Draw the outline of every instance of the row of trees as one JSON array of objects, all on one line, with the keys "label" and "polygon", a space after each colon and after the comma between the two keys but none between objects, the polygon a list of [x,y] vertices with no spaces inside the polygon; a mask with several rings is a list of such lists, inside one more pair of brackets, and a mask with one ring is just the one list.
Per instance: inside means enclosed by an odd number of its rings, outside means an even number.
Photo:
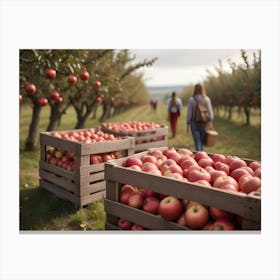
[{"label": "row of trees", "polygon": [[[244,113],[246,118],[246,124],[250,126],[250,116],[251,108],[261,108],[261,52],[253,53],[253,58],[251,63],[249,62],[247,53],[242,49],[240,53],[242,61],[239,65],[229,60],[228,61],[231,71],[231,72],[226,71],[220,60],[218,65],[215,69],[216,73],[213,73],[207,70],[208,75],[204,83],[207,93],[211,98],[212,103],[214,110],[218,115],[222,108],[226,113],[229,120],[232,118],[232,110],[237,107],[240,114]],[[185,102],[192,95],[193,85],[184,89],[182,96]]]},{"label": "row of trees", "polygon": [[50,106],[50,114],[49,123],[46,129],[48,131],[56,130],[59,126],[61,119],[67,112],[71,106],[75,109],[77,120],[75,128],[82,128],[91,114],[95,117],[98,106],[102,107],[102,114],[99,120],[101,123],[113,114],[117,114],[130,106],[148,102],[149,100],[149,94],[143,82],[142,77],[136,70],[153,65],[157,58],[136,63],[134,62],[135,58],[128,50],[121,50],[117,51],[108,49],[102,50],[20,50],[20,101],[24,103],[31,103],[32,107],[32,117],[26,142],[25,150],[34,150],[38,126],[40,118],[40,113],[43,106]]}]

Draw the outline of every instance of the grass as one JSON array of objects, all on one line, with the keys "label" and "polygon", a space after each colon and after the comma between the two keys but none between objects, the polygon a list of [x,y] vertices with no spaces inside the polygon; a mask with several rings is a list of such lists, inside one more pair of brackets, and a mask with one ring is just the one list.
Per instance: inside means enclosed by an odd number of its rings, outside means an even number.
[{"label": "grass", "polygon": [[[24,142],[27,136],[29,123],[31,118],[31,109],[27,106],[22,106],[20,114],[20,207],[20,230],[57,230],[61,231],[76,230],[104,230],[105,216],[103,201],[97,201],[81,209],[69,202],[59,199],[54,195],[38,186],[38,178],[39,142],[35,152],[24,152]],[[244,125],[244,120],[238,116],[237,112],[233,112],[233,117],[231,121],[226,120],[221,112],[220,117],[215,118],[214,125],[219,133],[219,137],[217,143],[214,147],[204,148],[208,152],[229,155],[235,155],[245,158],[261,160],[261,131],[260,127],[261,121],[259,112],[253,110],[251,121],[252,125],[248,126]],[[149,105],[137,107],[127,111],[113,118],[107,120],[107,122],[115,122],[127,120],[132,120],[153,121],[157,123],[169,125],[167,119],[166,108],[165,104],[160,103],[156,111],[152,111]],[[169,130],[169,145],[176,147],[184,147],[193,150],[194,146],[191,134],[187,134],[185,122],[186,109],[180,117],[178,124],[178,132],[176,138],[171,138],[171,133]],[[73,108],[69,110],[62,120],[60,129],[73,129],[76,118]],[[48,123],[49,114],[49,110],[46,106],[42,111],[39,125],[38,136],[40,131],[45,131]],[[86,123],[86,127],[95,127],[100,125],[97,119],[89,118]]]}]

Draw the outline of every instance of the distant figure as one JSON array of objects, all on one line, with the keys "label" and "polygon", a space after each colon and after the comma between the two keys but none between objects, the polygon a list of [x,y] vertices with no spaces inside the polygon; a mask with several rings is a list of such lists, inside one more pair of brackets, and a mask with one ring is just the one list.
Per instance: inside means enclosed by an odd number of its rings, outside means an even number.
[{"label": "distant figure", "polygon": [[150,104],[152,108],[152,109],[156,111],[158,103],[158,100],[156,99],[151,99]]},{"label": "distant figure", "polygon": [[182,108],[182,100],[178,97],[176,96],[176,92],[172,92],[171,98],[168,99],[167,104],[168,119],[170,123],[172,134],[173,139],[176,135],[178,122],[178,118],[180,117]]},{"label": "distant figure", "polygon": [[193,95],[193,96],[189,98],[187,108],[187,116],[186,120],[187,126],[187,133],[189,133],[189,129],[191,129],[191,131],[193,138],[196,152],[197,151],[202,151],[203,149],[203,144],[206,133],[206,130],[208,123],[204,124],[196,123],[195,118],[195,110],[198,102],[203,102],[207,107],[207,109],[209,113],[209,122],[212,122],[214,118],[212,105],[210,99],[206,94],[205,90],[202,84],[196,84],[194,88]]}]

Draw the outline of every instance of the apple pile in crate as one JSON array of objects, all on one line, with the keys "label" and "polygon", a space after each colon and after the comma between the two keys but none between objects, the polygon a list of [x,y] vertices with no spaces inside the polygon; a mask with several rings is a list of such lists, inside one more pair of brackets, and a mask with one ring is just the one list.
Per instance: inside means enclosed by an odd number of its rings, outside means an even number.
[{"label": "apple pile in crate", "polygon": [[[118,140],[123,138],[107,133],[102,132],[104,131],[92,128],[90,128],[84,131],[75,131],[63,132],[59,133],[55,131],[51,133],[51,136],[64,139],[70,141],[80,143],[86,143],[105,142]],[[47,162],[67,170],[74,172],[76,167],[75,165],[76,155],[72,152],[54,148],[49,148],[47,151]],[[116,151],[112,152],[98,154],[94,154],[90,155],[90,164],[96,164],[105,162],[109,160],[121,158],[122,154],[121,151]]]},{"label": "apple pile in crate", "polygon": [[[236,156],[227,156],[220,154],[207,154],[205,151],[193,152],[187,149],[179,149],[170,148],[162,150],[153,150],[139,158],[134,156],[128,157],[123,163],[124,167],[143,172],[148,172],[155,175],[168,177],[198,185],[225,190],[231,192],[241,192],[247,194],[261,190],[261,163],[257,161],[252,161],[248,164],[242,159]],[[200,203],[158,193],[126,184],[122,186],[119,198],[119,202],[135,208],[141,209],[151,214],[158,215],[167,220],[176,222],[179,224],[195,230],[231,230],[238,229],[241,224],[241,217],[237,215],[218,208],[200,204]],[[118,228],[125,230],[138,230],[145,229],[140,225],[136,225],[126,220],[118,219]]]},{"label": "apple pile in crate", "polygon": [[107,123],[106,126],[109,129],[114,131],[118,131],[133,132],[145,130],[158,128],[162,126],[153,122],[135,121],[126,121],[128,122],[112,123]]}]

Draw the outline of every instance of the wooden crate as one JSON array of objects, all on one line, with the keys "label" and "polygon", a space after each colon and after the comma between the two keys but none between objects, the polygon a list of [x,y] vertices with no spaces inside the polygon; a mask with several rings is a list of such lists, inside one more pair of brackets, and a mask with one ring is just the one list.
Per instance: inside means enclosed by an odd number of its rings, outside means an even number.
[{"label": "wooden crate", "polygon": [[[78,143],[55,137],[49,134],[51,132],[40,132],[40,149],[41,153],[40,157],[39,166],[40,186],[55,194],[57,196],[63,199],[70,201],[75,204],[82,207],[94,201],[105,197],[106,189],[104,178],[104,163],[94,164],[90,164],[90,155],[117,151],[121,151],[124,157],[134,154],[134,138],[130,137],[126,137],[120,140],[104,142],[86,143]],[[63,169],[47,162],[47,151],[48,147],[51,147],[68,151],[74,152],[76,156],[76,168],[74,172]],[[74,130],[78,132],[83,130]]]},{"label": "wooden crate", "polygon": [[[114,230],[118,229],[117,224],[118,218],[122,218],[143,226],[147,229],[156,230],[191,230],[188,228],[180,225],[174,222],[165,220],[158,215],[150,214],[142,210],[131,207],[118,202],[119,195],[123,184],[130,184],[142,188],[149,189],[156,192],[177,197],[178,198],[196,201],[202,204],[222,209],[243,217],[242,230],[261,230],[261,201],[260,194],[256,192],[248,195],[244,193],[234,193],[219,189],[200,186],[161,176],[159,176],[122,167],[124,159],[115,160],[105,164],[106,198],[104,202],[106,214],[106,229]],[[139,157],[149,152],[144,152],[133,155]],[[248,164],[253,160],[245,159]]]},{"label": "wooden crate", "polygon": [[116,136],[130,136],[135,138],[135,152],[140,152],[148,150],[150,148],[163,147],[168,145],[168,126],[162,125],[158,128],[144,130],[138,131],[128,131],[128,132],[117,130],[119,131],[109,129],[108,130],[106,122],[101,125],[101,130],[107,133],[110,133]]}]

